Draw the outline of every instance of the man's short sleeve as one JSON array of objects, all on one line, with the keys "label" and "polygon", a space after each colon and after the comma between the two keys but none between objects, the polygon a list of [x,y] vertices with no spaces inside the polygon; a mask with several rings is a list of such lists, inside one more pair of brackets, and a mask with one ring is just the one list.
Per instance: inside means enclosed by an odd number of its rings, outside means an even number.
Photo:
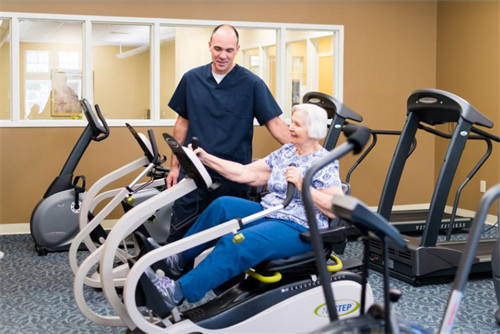
[{"label": "man's short sleeve", "polygon": [[274,118],[281,115],[282,111],[266,85],[263,80],[258,80],[254,85],[253,95],[254,115],[260,125],[265,125],[269,121]]},{"label": "man's short sleeve", "polygon": [[187,104],[187,84],[186,73],[182,78],[177,87],[168,105],[172,109],[183,118],[188,119]]}]

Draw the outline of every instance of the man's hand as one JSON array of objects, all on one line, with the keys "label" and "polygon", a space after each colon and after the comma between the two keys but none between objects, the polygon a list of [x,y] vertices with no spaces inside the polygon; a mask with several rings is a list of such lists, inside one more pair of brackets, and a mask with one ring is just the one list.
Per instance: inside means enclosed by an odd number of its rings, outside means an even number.
[{"label": "man's hand", "polygon": [[177,184],[180,173],[180,169],[178,161],[175,161],[178,163],[174,164],[174,161],[172,161],[172,165],[166,179],[166,184],[167,188],[169,188]]}]

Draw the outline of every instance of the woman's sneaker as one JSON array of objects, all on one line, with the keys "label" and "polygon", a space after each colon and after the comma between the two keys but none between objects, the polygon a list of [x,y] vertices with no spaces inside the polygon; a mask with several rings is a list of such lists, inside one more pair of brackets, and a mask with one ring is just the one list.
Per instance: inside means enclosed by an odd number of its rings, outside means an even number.
[{"label": "woman's sneaker", "polygon": [[[170,278],[176,280],[180,278],[183,275],[184,271],[179,265],[179,256],[177,253],[166,258],[165,261],[166,266],[166,270],[165,274]],[[152,238],[147,238],[148,242],[155,248],[160,248],[161,246]]]},{"label": "woman's sneaker", "polygon": [[184,300],[182,289],[181,290],[180,285],[168,277],[159,277],[150,267],[145,271],[148,277],[159,292],[167,308],[171,311],[176,307],[181,304]]}]

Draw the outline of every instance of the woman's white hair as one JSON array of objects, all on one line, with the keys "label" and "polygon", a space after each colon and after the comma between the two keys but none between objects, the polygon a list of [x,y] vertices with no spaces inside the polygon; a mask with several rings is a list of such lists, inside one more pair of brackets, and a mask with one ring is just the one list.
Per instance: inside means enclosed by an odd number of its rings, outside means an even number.
[{"label": "woman's white hair", "polygon": [[313,139],[320,140],[326,136],[327,132],[327,120],[328,122],[327,112],[322,108],[312,104],[301,104],[295,105],[292,109],[292,115],[296,112],[303,112],[307,117],[307,121],[308,133],[309,137]]}]

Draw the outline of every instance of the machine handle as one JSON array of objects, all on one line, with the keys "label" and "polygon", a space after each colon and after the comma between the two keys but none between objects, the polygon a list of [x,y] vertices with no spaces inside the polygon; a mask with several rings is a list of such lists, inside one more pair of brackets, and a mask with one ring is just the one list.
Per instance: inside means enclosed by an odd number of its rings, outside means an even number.
[{"label": "machine handle", "polygon": [[[284,206],[282,207],[286,207],[289,205],[293,198],[294,190],[294,184],[290,182],[288,182],[286,197],[282,205]],[[296,167],[296,163],[292,163],[288,166],[292,167]]]},{"label": "machine handle", "polygon": [[158,163],[159,157],[158,149],[154,133],[152,129],[148,129],[148,134],[150,142],[152,147],[153,153],[153,158],[151,162],[152,163],[156,165]]},{"label": "machine handle", "polygon": [[95,105],[96,112],[98,116],[104,127],[104,129],[103,136],[100,136],[93,139],[98,142],[103,140],[107,138],[109,136],[110,132],[109,126],[108,125],[106,121],[101,112],[100,108],[98,104]]},{"label": "machine handle", "polygon": [[193,137],[192,140],[192,149],[195,150],[199,147],[199,141],[198,137]]},{"label": "machine handle", "polygon": [[347,138],[348,142],[354,145],[353,151],[354,155],[360,153],[366,144],[369,140],[371,135],[371,131],[369,128],[362,126],[357,126],[352,124],[348,124],[348,125],[344,127],[343,132]]}]

